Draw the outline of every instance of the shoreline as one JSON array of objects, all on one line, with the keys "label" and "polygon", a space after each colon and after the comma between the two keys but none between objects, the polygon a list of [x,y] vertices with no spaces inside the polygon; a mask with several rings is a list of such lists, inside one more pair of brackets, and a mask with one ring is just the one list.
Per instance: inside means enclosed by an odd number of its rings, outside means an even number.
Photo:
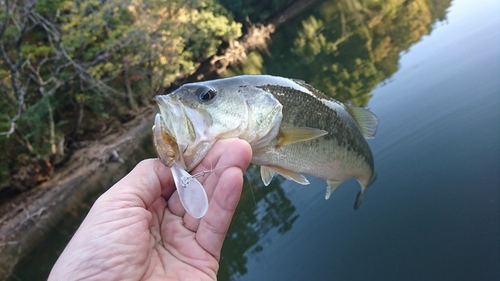
[{"label": "shoreline", "polygon": [[[151,127],[154,122],[154,115],[158,110],[156,105],[149,105],[139,109],[135,117],[131,120],[118,126],[117,132],[104,136],[100,139],[89,143],[85,148],[75,150],[64,166],[56,170],[53,178],[28,191],[13,198],[0,206],[0,281],[10,276],[15,267],[21,259],[31,252],[34,247],[40,243],[49,232],[82,198],[100,190],[104,191],[121,178],[129,170],[123,163],[138,147],[142,143],[151,138]],[[218,54],[201,63],[195,72],[177,80],[169,87],[156,94],[168,93],[183,84],[201,80],[223,71],[230,66],[243,62],[250,51],[265,49],[270,40],[271,35],[282,25],[313,5],[319,0],[298,0],[280,13],[261,23],[255,24],[240,38],[228,46],[221,46]],[[111,177],[102,177],[102,171],[115,175]]]},{"label": "shoreline", "polygon": [[[141,144],[151,136],[147,132],[151,130],[156,110],[149,108],[130,121],[122,125],[120,132],[109,135],[74,153],[68,163],[52,180],[48,181],[5,204],[0,209],[1,216],[0,225],[0,280],[4,279],[10,275],[14,266],[40,242],[44,236],[80,199],[101,189],[105,190],[122,177],[122,173],[117,172],[126,168],[122,163],[123,159],[127,159],[137,148]],[[107,181],[103,181],[102,170],[109,174],[118,174],[118,178],[108,177]]]}]

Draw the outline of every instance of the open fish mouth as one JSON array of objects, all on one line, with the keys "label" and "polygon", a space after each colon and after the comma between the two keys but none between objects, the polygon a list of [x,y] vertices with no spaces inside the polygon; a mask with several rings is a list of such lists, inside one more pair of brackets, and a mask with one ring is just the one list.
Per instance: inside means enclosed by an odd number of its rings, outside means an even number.
[{"label": "open fish mouth", "polygon": [[181,137],[187,134],[182,130],[186,128],[185,122],[183,117],[185,115],[181,106],[179,102],[175,102],[167,96],[157,96],[156,100],[159,106],[160,112],[159,116],[160,120],[157,122],[160,122],[164,131],[164,134],[175,140],[175,144],[179,153],[178,158],[181,164],[185,164],[182,156],[183,152],[187,149],[187,145],[186,140]]},{"label": "open fish mouth", "polygon": [[155,149],[160,160],[171,169],[172,175],[181,203],[189,214],[195,218],[200,218],[204,216],[208,209],[208,197],[202,184],[196,179],[197,175],[191,176],[182,166],[180,159],[181,154],[179,153],[177,144],[173,136],[168,132],[160,114],[156,114],[153,129],[153,137]]},{"label": "open fish mouth", "polygon": [[175,139],[166,129],[164,122],[163,122],[160,114],[156,114],[153,129],[153,137],[154,147],[159,158],[166,166],[172,167],[173,163],[177,160],[179,160],[180,154],[178,150],[178,146]]},{"label": "open fish mouth", "polygon": [[214,142],[213,138],[208,135],[208,128],[210,125],[211,119],[209,115],[206,115],[188,107],[186,107],[174,97],[168,95],[164,96],[157,96],[156,100],[159,105],[161,117],[164,127],[168,135],[172,136],[176,141],[180,153],[178,161],[184,166],[183,168],[190,172],[202,159]]},{"label": "open fish mouth", "polygon": [[164,96],[156,96],[156,100],[159,105],[160,112],[162,121],[164,125],[164,127],[167,131],[169,135],[174,137],[179,135],[180,125],[179,118],[183,115],[181,107],[178,102],[174,102]]}]

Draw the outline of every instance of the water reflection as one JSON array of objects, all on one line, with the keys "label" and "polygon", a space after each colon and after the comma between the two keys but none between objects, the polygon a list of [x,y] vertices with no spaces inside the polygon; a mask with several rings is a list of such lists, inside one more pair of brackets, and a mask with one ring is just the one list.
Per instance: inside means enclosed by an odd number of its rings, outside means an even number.
[{"label": "water reflection", "polygon": [[246,264],[248,254],[253,254],[262,251],[265,246],[262,238],[272,230],[277,229],[277,234],[282,234],[291,229],[298,216],[295,212],[296,210],[289,198],[285,195],[284,189],[280,186],[284,179],[280,177],[276,177],[267,187],[263,185],[259,171],[259,167],[255,165],[251,165],[245,174],[245,182],[241,199],[238,206],[223,246],[218,277],[222,280],[227,280],[231,277],[243,275],[247,272]]},{"label": "water reflection", "polygon": [[[451,0],[389,0],[383,1],[330,0],[322,2],[310,12],[278,31],[272,38],[273,42],[265,52],[253,52],[249,54],[247,62],[228,71],[224,76],[232,76],[242,74],[268,74],[303,79],[333,98],[359,106],[366,106],[375,87],[393,75],[398,70],[400,55],[431,31],[435,22],[445,20],[447,8],[451,5]],[[283,182],[275,179],[268,188],[262,186],[257,168],[253,167],[247,174],[249,184],[244,186],[244,193],[232,223],[223,248],[219,276],[220,280],[237,279],[247,272],[247,257],[264,250],[263,237],[275,227],[280,234],[290,230],[299,216],[290,199],[286,197],[283,190],[279,185]],[[252,196],[249,185],[253,186],[254,196]]]},{"label": "water reflection", "polygon": [[272,37],[273,43],[266,52],[260,53],[254,52],[250,54],[248,62],[224,74],[228,76],[239,74],[259,74],[264,73],[303,79],[333,98],[359,106],[366,106],[371,96],[371,91],[379,84],[397,71],[401,52],[408,50],[411,45],[418,41],[432,30],[433,24],[436,20],[444,20],[446,16],[446,9],[450,6],[451,0],[436,0],[432,1],[418,0],[390,0],[382,1],[328,0],[320,3],[311,13],[296,21],[289,24]]}]

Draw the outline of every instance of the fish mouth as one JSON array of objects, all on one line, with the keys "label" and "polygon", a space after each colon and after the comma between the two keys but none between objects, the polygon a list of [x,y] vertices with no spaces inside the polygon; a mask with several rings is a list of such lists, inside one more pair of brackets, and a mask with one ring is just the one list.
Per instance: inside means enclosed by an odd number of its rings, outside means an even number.
[{"label": "fish mouth", "polygon": [[180,163],[185,167],[185,162],[183,158],[183,154],[187,148],[190,139],[185,138],[190,135],[185,130],[187,122],[180,103],[174,100],[168,95],[162,95],[155,98],[159,106],[162,125],[165,130],[167,134],[173,138],[177,144],[177,148],[180,153],[179,158]]},{"label": "fish mouth", "polygon": [[168,95],[156,96],[156,100],[159,106],[161,118],[165,129],[168,135],[172,136],[176,140],[180,157],[179,161],[187,171],[191,170],[201,161],[215,141],[210,138],[208,134],[208,129],[211,118],[196,110],[183,105],[181,101],[177,100],[174,96]]},{"label": "fish mouth", "polygon": [[155,120],[153,128],[153,139],[154,147],[156,151],[158,157],[163,163],[169,167],[171,167],[175,161],[179,161],[180,154],[178,151],[178,146],[176,142],[174,137],[168,133],[165,126],[160,114],[155,115]]}]

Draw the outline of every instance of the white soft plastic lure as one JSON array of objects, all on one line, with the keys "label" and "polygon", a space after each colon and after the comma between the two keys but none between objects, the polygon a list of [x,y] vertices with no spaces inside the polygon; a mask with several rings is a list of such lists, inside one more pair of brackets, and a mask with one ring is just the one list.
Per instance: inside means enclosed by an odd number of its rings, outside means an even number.
[{"label": "white soft plastic lure", "polygon": [[196,175],[190,175],[185,169],[178,159],[180,156],[178,152],[177,142],[169,135],[161,121],[161,117],[158,113],[155,118],[155,122],[153,128],[153,136],[155,149],[160,160],[171,169],[172,174],[180,200],[183,206],[188,213],[195,218],[200,218],[204,216],[208,209],[208,198],[205,190],[202,184],[196,179]]}]

